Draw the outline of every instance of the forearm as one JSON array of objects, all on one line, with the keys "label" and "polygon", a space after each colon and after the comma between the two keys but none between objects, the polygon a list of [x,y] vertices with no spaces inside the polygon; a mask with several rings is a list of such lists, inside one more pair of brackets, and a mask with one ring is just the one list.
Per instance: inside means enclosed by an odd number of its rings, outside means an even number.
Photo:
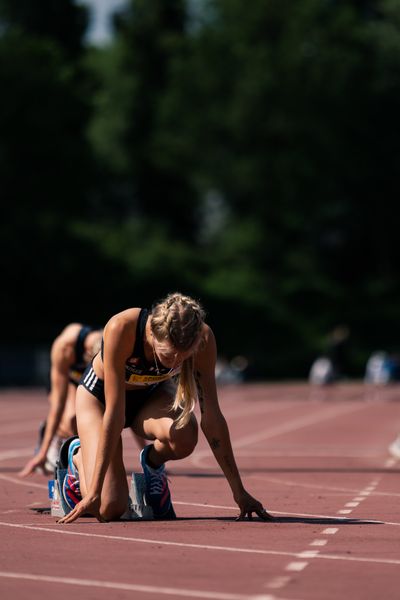
[{"label": "forearm", "polygon": [[51,405],[46,420],[46,425],[44,434],[42,442],[39,450],[39,454],[45,457],[52,441],[58,429],[61,420],[65,405],[65,400],[61,398],[59,401],[51,401]]},{"label": "forearm", "polygon": [[240,475],[237,467],[232,448],[228,427],[224,417],[221,414],[217,419],[213,419],[212,423],[202,422],[201,426],[204,433],[216,459],[224,474],[229,484],[234,495],[235,496],[244,490]]},{"label": "forearm", "polygon": [[100,496],[105,476],[112,457],[116,449],[124,424],[124,414],[116,414],[110,415],[106,413],[104,414],[102,427],[99,438],[93,475],[92,479],[87,492],[95,496]]}]

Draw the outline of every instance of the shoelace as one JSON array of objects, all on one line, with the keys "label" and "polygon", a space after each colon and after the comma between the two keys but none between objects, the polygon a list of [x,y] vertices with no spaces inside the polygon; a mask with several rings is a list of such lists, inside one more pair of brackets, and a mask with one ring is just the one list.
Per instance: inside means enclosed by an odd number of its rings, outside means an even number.
[{"label": "shoelace", "polygon": [[167,477],[164,472],[164,469],[162,469],[161,472],[150,472],[150,494],[161,494],[166,486],[167,481]]}]

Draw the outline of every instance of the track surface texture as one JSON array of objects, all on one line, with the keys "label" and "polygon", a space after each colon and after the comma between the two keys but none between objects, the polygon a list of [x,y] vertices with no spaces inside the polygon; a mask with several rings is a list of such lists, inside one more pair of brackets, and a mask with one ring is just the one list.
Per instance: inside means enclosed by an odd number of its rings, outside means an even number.
[{"label": "track surface texture", "polygon": [[[117,522],[101,524],[88,516],[70,525],[59,525],[48,512],[47,479],[39,473],[21,481],[16,474],[33,452],[39,423],[47,412],[47,398],[42,390],[3,390],[0,394],[0,526],[1,530],[0,571],[0,597],[14,600],[47,598],[68,599],[73,595],[95,600],[141,598],[146,600],[185,598],[225,600],[311,600],[344,598],[353,600],[400,599],[400,463],[389,456],[387,449],[400,430],[400,387],[369,387],[357,382],[315,389],[303,384],[249,384],[220,387],[220,402],[230,428],[234,451],[245,486],[275,516],[274,522],[235,521],[238,511],[229,489],[202,434],[193,456],[167,465],[177,520],[172,522]],[[124,452],[128,478],[132,470],[139,471],[138,451],[128,430],[123,432]]]}]

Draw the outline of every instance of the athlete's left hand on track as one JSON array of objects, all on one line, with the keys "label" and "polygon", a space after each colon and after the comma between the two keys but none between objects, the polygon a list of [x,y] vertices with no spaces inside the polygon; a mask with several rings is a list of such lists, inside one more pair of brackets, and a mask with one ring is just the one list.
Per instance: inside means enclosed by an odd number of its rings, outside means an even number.
[{"label": "athlete's left hand on track", "polygon": [[256,513],[262,520],[269,521],[273,520],[273,516],[268,513],[260,502],[254,498],[249,494],[245,490],[241,495],[235,499],[240,509],[240,514],[237,518],[237,520],[244,520],[247,516],[250,521],[253,518],[251,514]]},{"label": "athlete's left hand on track", "polygon": [[42,460],[38,454],[31,459],[27,463],[18,473],[18,477],[26,477],[34,473],[35,471],[40,470],[43,474],[47,473],[45,468],[46,458],[45,456]]},{"label": "athlete's left hand on track", "polygon": [[91,499],[89,496],[85,496],[74,508],[72,511],[63,517],[57,522],[60,524],[66,524],[71,523],[80,517],[89,514],[93,516],[100,522],[107,522],[100,514],[100,499],[96,497]]}]

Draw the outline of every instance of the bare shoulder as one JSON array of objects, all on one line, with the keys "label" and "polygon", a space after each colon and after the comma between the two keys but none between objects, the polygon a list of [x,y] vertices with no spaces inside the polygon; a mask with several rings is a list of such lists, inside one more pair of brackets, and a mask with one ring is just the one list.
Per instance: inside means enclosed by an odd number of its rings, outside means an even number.
[{"label": "bare shoulder", "polygon": [[201,370],[214,369],[217,355],[217,349],[215,336],[210,326],[206,324],[203,324],[202,331],[202,338],[198,349],[194,356],[195,362],[195,367]]},{"label": "bare shoulder", "polygon": [[141,308],[130,308],[113,315],[107,323],[104,329],[105,334],[122,334],[126,331],[132,331],[132,328],[136,329],[136,326],[140,312]]},{"label": "bare shoulder", "polygon": [[136,338],[137,323],[141,308],[130,308],[114,315],[110,319],[107,323],[104,329],[104,341],[105,353],[107,349],[113,352],[121,352],[123,356],[128,356],[132,349]]},{"label": "bare shoulder", "polygon": [[78,337],[80,331],[83,326],[81,323],[73,322],[75,323],[70,323],[64,327],[64,328],[56,338],[53,343],[75,344]]},{"label": "bare shoulder", "polygon": [[71,323],[67,325],[55,339],[52,345],[51,352],[51,360],[53,365],[72,365],[75,359],[75,345],[80,331],[83,325],[79,323]]}]

